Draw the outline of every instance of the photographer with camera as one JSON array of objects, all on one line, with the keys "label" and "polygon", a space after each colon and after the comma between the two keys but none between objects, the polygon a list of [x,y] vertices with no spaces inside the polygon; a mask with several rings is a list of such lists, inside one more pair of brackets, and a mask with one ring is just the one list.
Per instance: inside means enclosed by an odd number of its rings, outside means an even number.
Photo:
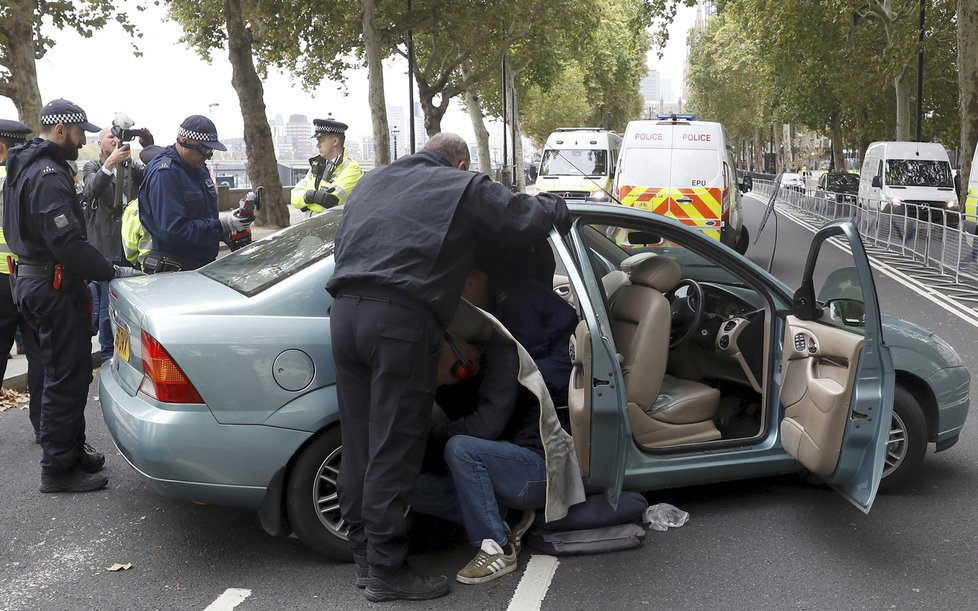
[{"label": "photographer with camera", "polygon": [[[87,162],[80,173],[83,186],[82,198],[89,242],[108,260],[117,265],[128,265],[123,252],[121,237],[122,215],[127,203],[136,196],[143,178],[144,166],[131,158],[130,141],[137,138],[143,148],[152,145],[153,138],[149,131],[132,129],[133,121],[123,113],[118,113],[112,125],[104,128],[99,132],[98,145],[100,152],[99,159]],[[95,325],[98,331],[101,357],[103,361],[111,358],[113,351],[113,338],[108,313],[108,282],[92,282],[90,286],[93,298],[93,316],[97,317]]]},{"label": "photographer with camera", "polygon": [[348,158],[345,153],[345,132],[348,128],[347,124],[334,120],[331,115],[326,119],[314,119],[315,130],[312,137],[317,139],[317,148],[320,154],[308,160],[312,169],[306,175],[291,191],[291,205],[310,214],[315,214],[336,206],[342,206],[350,193],[364,174],[356,161]]},{"label": "photographer with camera", "polygon": [[221,241],[251,225],[255,216],[243,216],[229,212],[218,215],[217,191],[206,165],[215,150],[226,151],[226,147],[219,141],[214,123],[203,115],[191,115],[180,124],[175,144],[166,147],[146,167],[145,178],[139,192],[139,220],[152,238],[152,249],[144,260],[143,269],[148,273],[155,273],[196,269],[216,259]]}]

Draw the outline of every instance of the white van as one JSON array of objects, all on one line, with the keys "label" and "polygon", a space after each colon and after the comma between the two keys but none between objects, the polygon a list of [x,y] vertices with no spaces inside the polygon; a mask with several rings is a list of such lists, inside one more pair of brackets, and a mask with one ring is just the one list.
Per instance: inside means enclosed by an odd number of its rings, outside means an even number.
[{"label": "white van", "polygon": [[612,177],[621,145],[621,137],[614,132],[600,128],[560,128],[548,137],[541,159],[536,185],[538,190],[554,193],[571,202],[611,202]]},{"label": "white van", "polygon": [[658,120],[629,121],[623,138],[621,154],[615,177],[615,191],[620,203],[674,218],[720,241],[743,254],[747,249],[749,238],[742,211],[741,190],[736,181],[737,175],[732,145],[723,124],[698,120],[694,115],[660,115]]},{"label": "white van", "polygon": [[951,165],[945,148],[939,143],[888,141],[871,143],[865,155],[860,174],[858,201],[860,206],[869,210],[908,215],[957,228],[960,218],[960,206],[954,186]]}]

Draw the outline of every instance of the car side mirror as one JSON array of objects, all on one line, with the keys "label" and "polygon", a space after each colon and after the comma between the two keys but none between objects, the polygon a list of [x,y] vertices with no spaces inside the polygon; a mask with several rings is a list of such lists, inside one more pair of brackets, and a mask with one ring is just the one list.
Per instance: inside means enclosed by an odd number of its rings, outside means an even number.
[{"label": "car side mirror", "polygon": [[872,187],[876,188],[880,188],[882,187],[882,183],[881,178],[880,176],[874,176],[872,180]]},{"label": "car side mirror", "polygon": [[850,299],[841,298],[828,300],[823,306],[823,313],[827,313],[829,320],[835,322],[841,323],[846,326],[855,327],[861,327],[865,326],[865,306],[861,301]]}]

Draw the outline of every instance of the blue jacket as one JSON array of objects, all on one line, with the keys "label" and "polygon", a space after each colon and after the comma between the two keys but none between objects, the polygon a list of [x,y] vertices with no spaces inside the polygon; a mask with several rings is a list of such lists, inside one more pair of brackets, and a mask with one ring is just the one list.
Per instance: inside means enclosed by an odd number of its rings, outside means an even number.
[{"label": "blue jacket", "polygon": [[175,148],[172,144],[165,148],[146,168],[144,180],[139,193],[139,217],[146,230],[153,238],[153,251],[180,262],[183,270],[198,268],[217,259],[219,244],[223,231],[218,217],[216,188],[206,168],[195,169],[187,166],[180,158]]}]

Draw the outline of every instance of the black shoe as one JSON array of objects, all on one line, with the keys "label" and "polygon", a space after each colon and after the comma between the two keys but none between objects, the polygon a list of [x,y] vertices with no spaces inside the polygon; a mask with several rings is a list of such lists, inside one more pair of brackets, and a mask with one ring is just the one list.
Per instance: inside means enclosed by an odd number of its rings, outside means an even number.
[{"label": "black shoe", "polygon": [[79,452],[78,465],[85,473],[97,473],[103,469],[105,461],[105,456],[101,453],[97,452],[94,448],[87,443],[85,443]]},{"label": "black shoe", "polygon": [[366,551],[354,551],[353,555],[356,571],[356,575],[354,585],[358,588],[362,589],[366,587],[370,580],[369,566]]},{"label": "black shoe", "polygon": [[392,571],[370,568],[370,578],[365,590],[365,597],[372,602],[379,602],[393,600],[426,600],[440,597],[448,594],[450,590],[448,579],[445,575],[430,576],[419,573],[409,566],[405,566]]},{"label": "black shoe", "polygon": [[77,464],[69,469],[60,471],[42,468],[40,492],[45,493],[68,492],[85,492],[99,490],[107,485],[108,479],[104,475],[86,474]]}]

